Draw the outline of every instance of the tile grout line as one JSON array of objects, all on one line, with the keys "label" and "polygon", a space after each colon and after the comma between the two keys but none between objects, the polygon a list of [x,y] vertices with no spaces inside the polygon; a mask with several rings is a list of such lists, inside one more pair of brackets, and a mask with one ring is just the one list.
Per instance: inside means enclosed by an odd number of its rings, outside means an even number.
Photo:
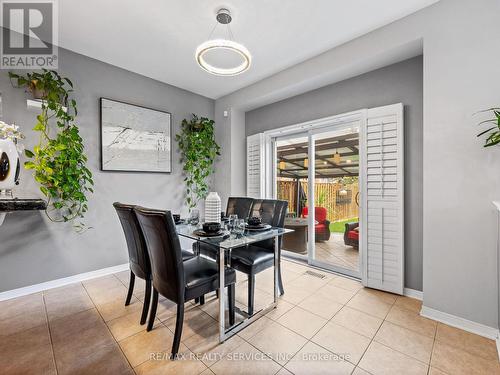
[{"label": "tile grout line", "polygon": [[[384,318],[381,325],[380,326],[377,330],[377,331],[371,340],[370,343],[360,359],[360,363],[370,345],[374,342],[385,347],[390,349],[405,356],[409,358],[417,361],[427,366],[427,374],[429,374],[430,370],[430,366],[432,355],[432,350],[434,349],[431,349],[431,356],[429,360],[429,363],[426,363],[405,353],[400,351],[400,350],[392,348],[392,347],[377,341],[375,339],[376,336],[383,324],[383,323],[387,321],[387,322],[416,333],[416,332],[405,327],[388,321]],[[397,299],[396,299],[391,308],[395,306],[402,308],[401,306],[395,305]],[[433,347],[434,345],[436,332],[434,333],[433,342]],[[403,308],[405,310],[409,311],[413,313],[411,310]],[[360,368],[362,369],[366,371],[368,371],[361,367]],[[437,324],[436,326],[436,331],[437,329]],[[427,337],[429,336],[421,335]]]},{"label": "tile grout line", "polygon": [[[342,308],[337,311],[330,319],[326,319],[326,321],[322,327],[314,334],[312,338],[309,338],[306,337],[295,331],[290,329],[291,328],[286,327],[277,320],[271,320],[276,323],[307,340],[294,354],[292,358],[286,362],[282,367],[291,372],[290,370],[285,367],[297,353],[299,353],[307,344],[311,342],[312,344],[317,345],[327,351],[331,353],[336,354],[330,350],[312,341],[312,339],[315,335],[329,323],[338,312],[342,310],[346,305],[361,289],[360,289],[354,293],[345,304],[343,304]],[[321,287],[317,289],[319,290],[325,287],[329,284],[331,280],[327,282]],[[292,310],[296,307],[301,308],[298,304],[295,304],[287,313]],[[262,331],[265,327],[264,328],[251,337],[254,337],[258,333]],[[299,303],[308,298],[308,296],[299,302]],[[354,368],[357,367],[354,363]],[[346,361],[348,362],[352,364],[352,362]],[[282,316],[286,314],[285,312]],[[260,351],[257,347],[256,349]],[[309,311],[304,309],[302,310]],[[315,314],[313,315],[320,316]],[[347,289],[341,288],[345,290]]]},{"label": "tile grout line", "polygon": [[[385,317],[382,321],[382,322],[373,336],[370,340],[370,342],[367,346],[360,358],[358,364],[356,365],[358,368],[358,366],[361,362],[369,348],[372,344],[374,341],[376,335],[377,335],[385,320]],[[394,302],[391,306],[391,309],[393,305],[394,307],[395,302],[394,300]],[[368,371],[361,367],[360,367],[363,370]]]},{"label": "tile grout line", "polygon": [[[348,301],[344,304],[343,304],[342,308],[337,311],[327,322],[325,325],[329,323],[336,324],[352,332],[360,335],[367,338],[369,337],[367,337],[351,330],[352,329],[343,326],[334,322],[332,322],[332,320],[343,308],[347,306],[347,303],[351,301],[350,300],[356,296],[361,289],[360,289],[354,293],[352,297],[350,297]],[[338,355],[340,355],[340,354],[332,352],[332,351],[326,348],[320,344],[313,341],[311,337],[311,342],[316,345],[331,353]],[[354,365],[354,367],[353,372],[357,366],[358,368],[358,365],[348,360],[345,360],[348,362]],[[364,355],[364,351],[363,354],[358,362],[359,363]],[[370,344],[371,344],[371,340],[369,345],[368,343],[367,349]],[[317,333],[313,336],[313,338],[315,337]]]},{"label": "tile grout line", "polygon": [[132,370],[135,373],[134,367],[133,367],[116,339],[110,330],[103,317],[96,304],[92,298],[84,284],[83,285],[83,282],[81,283],[87,294],[91,300],[93,304],[95,309],[99,315],[106,328],[116,344],[123,356],[126,360]]},{"label": "tile grout line", "polygon": [[52,333],[51,331],[47,308],[45,299],[45,295],[42,291],[42,298],[44,306],[45,315],[47,323],[47,328],[49,333],[49,337],[52,354],[52,356],[56,373],[57,375],[59,372],[56,360],[55,352],[52,337]]}]

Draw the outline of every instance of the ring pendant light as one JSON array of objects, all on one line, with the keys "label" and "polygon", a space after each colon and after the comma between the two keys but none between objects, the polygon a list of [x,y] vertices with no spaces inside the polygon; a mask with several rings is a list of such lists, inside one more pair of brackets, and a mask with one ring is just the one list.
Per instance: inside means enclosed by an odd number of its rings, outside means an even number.
[{"label": "ring pendant light", "polygon": [[[199,45],[196,50],[195,57],[197,62],[202,69],[212,74],[220,76],[234,76],[242,73],[249,69],[251,62],[251,55],[247,48],[239,43],[235,42],[232,37],[232,33],[229,24],[232,20],[229,10],[223,8],[218,11],[216,17],[217,22],[209,37],[209,40]],[[218,67],[208,62],[205,58],[206,54],[217,50],[223,50],[235,53],[242,58],[242,63],[236,66],[227,68],[223,67]],[[218,24],[226,25],[228,34],[228,39],[210,39],[217,25]]]}]

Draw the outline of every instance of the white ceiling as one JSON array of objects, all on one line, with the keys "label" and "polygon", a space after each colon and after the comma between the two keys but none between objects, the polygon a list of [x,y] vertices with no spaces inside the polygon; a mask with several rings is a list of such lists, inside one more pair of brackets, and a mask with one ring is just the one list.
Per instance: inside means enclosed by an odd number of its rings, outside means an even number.
[{"label": "white ceiling", "polygon": [[[62,47],[184,89],[212,98],[218,98],[262,79],[432,4],[439,0],[302,0],[150,0],[146,1],[128,0],[65,0],[59,2],[59,43]],[[250,50],[253,60],[249,71],[234,77],[219,77],[208,74],[195,63],[194,54],[197,45],[206,40],[215,24],[215,12],[222,6],[229,8],[233,16],[231,27],[236,41],[243,44]],[[219,27],[216,34],[222,36],[223,29]]]}]

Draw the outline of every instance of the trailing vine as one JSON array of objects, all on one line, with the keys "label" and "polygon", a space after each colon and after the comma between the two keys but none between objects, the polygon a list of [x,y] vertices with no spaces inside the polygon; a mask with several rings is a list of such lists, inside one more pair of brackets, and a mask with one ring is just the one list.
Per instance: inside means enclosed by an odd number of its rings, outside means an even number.
[{"label": "trailing vine", "polygon": [[178,143],[181,154],[181,160],[184,164],[183,170],[185,175],[184,180],[186,184],[186,203],[190,210],[196,206],[198,201],[207,197],[209,187],[207,179],[214,171],[213,167],[216,157],[220,155],[220,146],[216,143],[215,138],[214,121],[204,117],[199,118],[194,113],[189,121],[184,119],[181,124],[181,132],[174,137]]},{"label": "trailing vine", "polygon": [[[28,73],[24,76],[9,72],[9,76],[14,87],[25,88],[36,97],[42,99],[41,112],[36,118],[36,123],[33,129],[40,134],[39,140],[32,150],[25,150],[25,154],[29,160],[24,163],[26,169],[33,171],[35,180],[40,184],[40,190],[48,199],[47,217],[53,222],[66,222],[83,218],[88,209],[87,192],[93,193],[93,185],[92,174],[86,165],[87,157],[84,152],[84,145],[75,121],[77,114],[77,104],[74,99],[70,99],[70,95],[73,91],[73,84],[67,77],[62,77],[55,71],[45,69],[41,72]],[[76,230],[81,231],[86,227],[82,222],[73,222]]]}]

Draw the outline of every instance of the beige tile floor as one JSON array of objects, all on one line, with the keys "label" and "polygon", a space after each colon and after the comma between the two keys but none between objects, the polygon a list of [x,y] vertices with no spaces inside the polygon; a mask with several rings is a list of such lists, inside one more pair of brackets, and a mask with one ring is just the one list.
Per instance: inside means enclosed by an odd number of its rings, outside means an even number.
[{"label": "beige tile floor", "polygon": [[[356,281],[326,273],[323,279],[304,274],[307,267],[283,260],[283,276],[285,284],[285,295],[281,297],[277,308],[221,345],[218,341],[217,323],[218,302],[212,294],[202,307],[188,302],[180,351],[184,357],[172,362],[167,357],[172,344],[175,319],[175,304],[161,299],[154,331],[148,332],[138,323],[141,311],[144,283],[138,280],[132,303],[127,308],[123,304],[127,289],[128,271],[0,303],[0,374],[9,374],[277,374],[429,374],[433,375],[478,374],[500,374],[495,342],[419,316],[420,301],[364,288]],[[272,273],[268,270],[257,277],[256,303],[259,307],[271,301]],[[246,279],[238,274],[237,305],[245,309],[246,295]]]}]

